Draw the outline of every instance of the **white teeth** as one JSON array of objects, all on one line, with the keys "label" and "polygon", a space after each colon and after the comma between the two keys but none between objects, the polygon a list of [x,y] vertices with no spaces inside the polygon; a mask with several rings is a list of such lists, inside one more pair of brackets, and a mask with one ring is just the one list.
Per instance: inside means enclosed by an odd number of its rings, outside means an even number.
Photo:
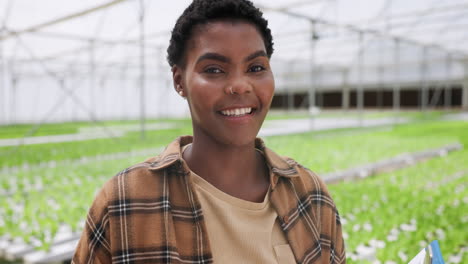
[{"label": "white teeth", "polygon": [[252,108],[248,107],[249,108],[240,108],[228,110],[221,111],[222,114],[226,116],[242,116],[251,112]]}]

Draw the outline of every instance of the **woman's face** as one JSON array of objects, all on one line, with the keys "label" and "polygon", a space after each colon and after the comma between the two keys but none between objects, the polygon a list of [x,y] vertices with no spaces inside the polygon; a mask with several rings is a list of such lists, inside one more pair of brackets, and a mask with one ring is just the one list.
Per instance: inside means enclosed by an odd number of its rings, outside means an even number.
[{"label": "woman's face", "polygon": [[193,35],[188,44],[185,59],[185,68],[175,66],[173,73],[175,84],[180,85],[189,104],[192,120],[195,140],[204,139],[214,140],[219,143],[239,146],[253,143],[269,109],[274,91],[274,80],[263,40],[256,27],[249,23],[238,21],[219,21],[197,26],[194,30]]}]

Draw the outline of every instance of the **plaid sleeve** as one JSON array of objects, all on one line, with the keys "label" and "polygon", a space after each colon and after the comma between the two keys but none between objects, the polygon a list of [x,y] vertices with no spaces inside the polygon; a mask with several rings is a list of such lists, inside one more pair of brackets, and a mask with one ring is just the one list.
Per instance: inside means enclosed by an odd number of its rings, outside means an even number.
[{"label": "plaid sleeve", "polygon": [[340,218],[338,210],[335,210],[336,214],[336,220],[334,225],[332,225],[332,237],[331,246],[330,263],[335,263],[337,264],[346,263],[345,246],[343,238],[342,229]]},{"label": "plaid sleeve", "polygon": [[344,244],[341,221],[337,207],[324,181],[320,177],[310,170],[306,169],[309,174],[311,179],[315,182],[315,186],[316,192],[320,194],[321,206],[317,206],[317,215],[320,215],[321,235],[323,243],[325,255],[330,257],[327,263],[336,264],[341,264],[346,263],[345,244]]},{"label": "plaid sleeve", "polygon": [[324,196],[328,197],[330,206],[323,207],[321,213],[323,218],[322,221],[322,227],[326,230],[323,230],[324,233],[328,233],[330,236],[330,263],[335,264],[339,264],[346,263],[345,246],[343,238],[341,221],[339,213],[336,205],[333,200],[327,187],[323,180],[321,180],[314,172],[308,171],[312,176],[317,178],[321,189],[324,195]]},{"label": "plaid sleeve", "polygon": [[100,190],[92,204],[86,219],[85,226],[73,257],[72,262],[74,264],[97,264],[112,263],[110,248],[108,206],[107,208],[108,201],[106,193],[106,186]]}]

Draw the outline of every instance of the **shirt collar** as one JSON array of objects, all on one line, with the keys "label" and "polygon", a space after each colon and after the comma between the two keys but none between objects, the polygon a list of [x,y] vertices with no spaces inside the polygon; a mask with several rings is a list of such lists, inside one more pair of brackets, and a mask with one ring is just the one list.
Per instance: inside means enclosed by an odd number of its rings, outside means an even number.
[{"label": "shirt collar", "polygon": [[[150,170],[159,170],[170,166],[176,163],[183,164],[182,155],[182,148],[186,145],[192,143],[194,137],[190,136],[181,136],[169,144],[163,152],[158,156],[149,159],[145,162],[150,163]],[[280,176],[290,178],[299,176],[298,172],[296,169],[297,164],[295,161],[281,157],[270,149],[266,147],[262,139],[256,137],[255,143],[255,147],[263,152],[268,166],[273,174]]]}]

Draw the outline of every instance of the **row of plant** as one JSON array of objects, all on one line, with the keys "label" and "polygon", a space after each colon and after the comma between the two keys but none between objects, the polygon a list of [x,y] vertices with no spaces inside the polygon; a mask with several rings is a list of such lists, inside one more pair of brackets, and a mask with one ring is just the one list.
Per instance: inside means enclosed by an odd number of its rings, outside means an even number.
[{"label": "row of plant", "polygon": [[[374,250],[376,259],[384,263],[406,263],[431,241],[435,239],[439,240],[444,257],[450,263],[468,263],[468,254],[463,252],[468,245],[468,234],[465,229],[468,224],[468,151],[463,150],[443,157],[424,162],[408,168],[391,173],[383,174],[357,182],[348,182],[329,186],[332,194],[340,210],[345,234],[350,263],[368,263],[362,259],[358,258],[360,249],[367,248],[367,252]],[[439,135],[452,136],[468,147],[468,123],[458,122],[446,122],[420,125],[402,126],[391,132],[403,138],[408,138],[430,134],[435,136]],[[368,262],[373,262],[371,257]]]},{"label": "row of plant", "polygon": [[[336,171],[394,156],[403,152],[411,152],[443,145],[458,140],[453,137],[440,138],[432,136],[401,138],[392,134],[398,132],[384,131],[373,132],[356,130],[344,133],[344,129],[332,132],[310,133],[286,137],[282,136],[266,138],[267,145],[280,153],[296,158],[300,162],[320,173]],[[62,152],[66,155],[61,156],[62,162],[48,162],[46,166],[21,167],[13,171],[9,170],[3,171],[4,177],[0,177],[0,193],[25,192],[38,189],[45,185],[50,186],[54,184],[68,184],[70,180],[79,180],[79,173],[86,175],[103,175],[102,168],[112,168],[112,162],[105,162],[100,159],[90,157],[85,159],[77,157],[81,153],[90,151],[101,146],[93,141],[89,142],[73,143],[76,148],[74,152],[70,151]],[[152,143],[161,147],[174,138],[176,130],[159,131],[160,137]],[[73,173],[65,173],[69,168],[73,168]],[[46,156],[42,153],[37,153],[37,157]],[[71,157],[71,160],[62,160],[67,157]],[[107,145],[107,151],[112,147]],[[53,145],[63,147],[57,143]],[[120,150],[118,146],[113,147]],[[80,158],[74,161],[73,158]],[[324,136],[330,134],[334,136]],[[53,153],[58,153],[57,149]],[[147,155],[156,155],[156,153]],[[109,164],[105,166],[100,165]]]},{"label": "row of plant", "polygon": [[[87,121],[65,122],[61,123],[27,124],[0,125],[0,139],[18,138],[25,137],[58,135],[79,133],[81,129],[90,129],[88,128],[102,129],[106,128],[112,130],[112,126],[131,125],[141,125],[139,120],[112,120],[110,121],[99,121],[95,122]],[[177,123],[188,121],[185,119],[163,119],[151,120],[146,120],[146,123],[173,122]]]},{"label": "row of plant", "polygon": [[326,131],[318,133],[308,133],[291,136],[276,136],[265,139],[267,146],[284,155],[291,157],[319,174],[338,171],[396,156],[405,153],[415,152],[440,147],[458,141],[457,137],[447,135],[441,136],[428,133],[420,135],[410,136],[403,136],[397,126],[388,130],[380,130],[364,132],[357,130],[347,130]]},{"label": "row of plant", "polygon": [[[28,166],[40,163],[45,163],[49,161],[58,161],[102,154],[135,150],[145,148],[149,146],[163,146],[172,140],[174,135],[191,134],[190,121],[185,119],[180,120],[159,120],[155,122],[171,122],[180,126],[176,129],[168,129],[164,131],[146,131],[146,140],[141,140],[141,136],[139,132],[131,132],[122,137],[114,138],[97,139],[85,141],[27,145],[4,147],[0,147],[0,167],[23,166]],[[61,134],[71,132],[75,132],[84,127],[102,129],[104,127],[96,127],[96,124],[84,123],[73,123],[51,124],[43,124],[39,129],[45,134]],[[0,139],[5,135],[12,137],[21,137],[35,125],[13,125],[11,126],[2,126],[0,130]],[[116,121],[109,121],[100,123],[102,126],[106,126],[106,131],[113,131],[113,126],[117,125]],[[272,114],[270,119],[282,118],[282,114]],[[121,124],[137,125],[136,121],[125,121]],[[440,112],[429,112],[429,116],[441,116]],[[413,112],[403,113],[406,115],[415,115]],[[334,114],[326,113],[325,116]]]},{"label": "row of plant", "polygon": [[[144,159],[146,157],[134,157],[126,159],[90,162],[86,164],[59,164],[53,168],[40,168],[33,170],[19,170],[14,173],[0,175],[0,236],[20,239],[45,249],[49,247],[60,225],[66,224],[74,230],[78,230],[97,189],[108,179],[121,169]],[[352,135],[338,131],[331,133],[335,136],[326,137],[326,132],[266,138],[267,145],[280,153],[294,157],[305,165],[316,171],[325,172],[350,167],[377,160],[403,152],[417,150],[457,140],[463,140],[466,145],[466,138],[460,138],[459,129],[468,129],[465,123],[453,122],[451,123],[423,124],[408,126],[400,126],[390,131],[367,132],[360,134],[356,129]],[[158,131],[161,136],[149,135],[158,140],[162,138],[168,142],[181,132],[179,130]],[[361,194],[368,192],[368,186],[364,185],[362,189],[357,189],[353,194],[357,197],[343,198],[357,201],[356,208],[359,208]],[[95,142],[86,142],[79,143],[91,148]],[[340,191],[333,191],[337,194],[338,204],[341,208]],[[395,220],[390,226],[394,226],[399,223]],[[369,241],[363,235],[363,241]],[[73,157],[81,153],[73,153]],[[393,191],[398,194],[398,188]],[[355,184],[360,187],[360,182]],[[440,138],[442,134],[447,136]],[[443,133],[442,128],[447,131]]]},{"label": "row of plant", "polygon": [[[458,254],[468,241],[468,235],[465,231],[468,223],[468,162],[468,152],[464,151],[422,163],[397,172],[384,174],[358,182],[341,183],[330,187],[333,196],[339,207],[346,239],[347,248],[351,255],[358,255],[359,246],[373,247],[372,243],[380,242],[381,246],[375,248],[375,257],[381,261],[395,261],[395,263],[406,263],[431,241],[437,239],[441,245],[442,251],[445,257]],[[350,259],[350,263],[363,263],[363,259]],[[468,262],[468,255],[464,255],[462,264]]]},{"label": "row of plant", "polygon": [[0,147],[0,167],[25,166],[25,167],[50,161],[54,161],[58,162],[63,160],[76,159],[89,156],[119,152],[127,152],[166,145],[174,139],[176,135],[191,134],[191,129],[188,124],[177,128],[152,131],[147,131],[143,141],[139,132],[130,132],[122,137],[116,138],[107,138],[82,141],[28,145],[5,147]]},{"label": "row of plant", "polygon": [[30,173],[21,171],[8,177],[2,174],[3,184],[0,188],[0,237],[5,237],[12,240],[19,240],[25,243],[34,245],[41,249],[48,249],[53,242],[61,226],[67,225],[75,234],[80,231],[83,224],[83,220],[97,190],[111,177],[124,168],[122,164],[134,164],[142,161],[146,157],[132,157],[124,159],[91,162],[84,166],[80,164],[72,164],[62,165],[52,168],[43,168]]},{"label": "row of plant", "polygon": [[[87,122],[83,121],[59,123],[29,124],[17,124],[0,126],[0,139],[15,138],[20,138],[26,136],[42,136],[78,133],[81,128],[97,128],[108,127],[112,130],[112,126],[125,124],[128,125],[139,125],[140,121],[138,120],[124,120],[122,121],[109,121]],[[398,112],[388,111],[367,111],[362,113],[363,118],[375,118],[400,117],[412,118],[419,120],[432,119],[440,117],[449,112],[437,111],[429,111],[425,112],[415,111],[402,111]],[[271,111],[266,120],[288,119],[295,118],[307,118],[311,115],[306,111],[296,111],[292,112],[284,111]],[[321,118],[339,118],[348,117],[352,118],[361,115],[357,112],[352,112],[333,111],[329,112],[322,112],[315,116]],[[147,120],[146,123],[163,122],[172,122],[187,121],[187,119],[159,119],[157,120]]]},{"label": "row of plant", "polygon": [[[374,161],[382,157],[390,157],[400,153],[416,151],[428,148],[437,147],[452,142],[452,138],[446,136],[427,138],[423,139],[417,136],[408,138],[395,137],[392,133],[380,133],[377,137],[376,133],[362,133],[367,129],[353,129],[354,133],[347,135],[341,132],[351,130],[341,129],[334,132],[325,132],[307,133],[293,137],[272,137],[267,139],[268,146],[282,154],[298,158],[300,162],[304,163],[319,172],[330,171],[347,167],[346,164],[358,164]],[[191,130],[189,121],[179,121],[180,128],[161,130],[147,132],[145,140],[141,140],[139,132],[131,132],[120,138],[97,139],[84,141],[28,145],[17,147],[6,147],[0,148],[0,167],[24,166],[29,167],[36,164],[45,163],[50,161],[59,162],[64,160],[79,159],[84,157],[119,152],[126,152],[144,149],[150,147],[159,147],[164,146],[174,139],[177,135],[190,134]],[[295,148],[297,144],[305,147],[299,149]],[[366,150],[357,152],[359,148]],[[380,151],[385,148],[385,152]]]}]

